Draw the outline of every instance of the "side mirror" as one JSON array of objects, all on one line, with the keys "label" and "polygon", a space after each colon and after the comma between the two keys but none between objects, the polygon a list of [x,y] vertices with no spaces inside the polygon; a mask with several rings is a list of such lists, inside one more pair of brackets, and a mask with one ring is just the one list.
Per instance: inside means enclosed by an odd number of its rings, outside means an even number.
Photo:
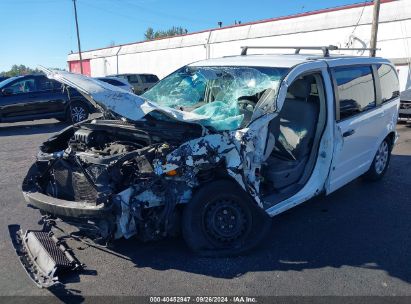
[{"label": "side mirror", "polygon": [[1,90],[2,95],[6,96],[11,95],[13,94],[13,90],[9,88],[5,88]]}]

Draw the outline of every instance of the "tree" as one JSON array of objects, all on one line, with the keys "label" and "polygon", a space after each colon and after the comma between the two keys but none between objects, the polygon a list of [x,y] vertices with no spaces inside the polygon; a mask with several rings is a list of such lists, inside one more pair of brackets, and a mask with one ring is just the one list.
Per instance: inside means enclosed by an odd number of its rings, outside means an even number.
[{"label": "tree", "polygon": [[[33,69],[31,68],[21,64],[20,65],[14,64],[9,71],[6,71],[0,72],[0,76],[12,77],[17,76],[25,75],[30,74],[36,74],[43,73],[38,69],[37,68]],[[51,69],[58,70],[62,70],[64,69],[56,68],[52,68]]]},{"label": "tree", "polygon": [[36,73],[40,73],[40,70],[36,69],[31,69],[31,68],[21,64],[19,65],[15,65],[17,64],[13,65],[9,71],[4,71],[0,73],[0,75],[8,77],[12,77],[22,75],[32,74]]},{"label": "tree", "polygon": [[148,27],[144,35],[146,40],[150,40],[154,39],[154,32],[153,28],[149,27]]},{"label": "tree", "polygon": [[169,37],[186,34],[188,33],[188,30],[180,26],[179,27],[173,26],[173,27],[167,30],[160,30],[154,31],[153,28],[149,27],[146,31],[144,35],[146,40],[158,39],[159,38]]}]

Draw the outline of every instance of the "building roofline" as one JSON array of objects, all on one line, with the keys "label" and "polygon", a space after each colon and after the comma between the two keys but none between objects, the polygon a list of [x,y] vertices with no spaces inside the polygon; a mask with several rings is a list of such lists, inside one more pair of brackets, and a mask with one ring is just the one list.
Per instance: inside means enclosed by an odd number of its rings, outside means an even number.
[{"label": "building roofline", "polygon": [[[153,41],[157,41],[167,39],[188,36],[203,33],[211,31],[215,31],[233,28],[252,25],[285,20],[308,16],[338,11],[355,8],[368,6],[373,5],[373,0],[368,0],[364,2],[347,5],[333,7],[310,11],[302,13],[294,14],[283,16],[265,19],[254,21],[233,25],[226,26],[219,28],[212,28],[180,35],[165,37],[158,38],[156,39],[139,41],[99,48],[91,49],[81,52],[83,53],[101,50],[113,48],[126,46],[135,44],[139,44]],[[381,0],[381,4],[399,1],[400,0]],[[78,52],[74,52],[67,55],[74,55],[78,54]]]}]

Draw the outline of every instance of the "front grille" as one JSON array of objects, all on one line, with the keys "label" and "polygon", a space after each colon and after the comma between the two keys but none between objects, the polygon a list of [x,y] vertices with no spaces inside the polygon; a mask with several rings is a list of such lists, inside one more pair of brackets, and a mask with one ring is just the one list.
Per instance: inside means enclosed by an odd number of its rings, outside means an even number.
[{"label": "front grille", "polygon": [[411,101],[410,103],[406,102],[401,102],[400,105],[400,109],[411,109]]},{"label": "front grille", "polygon": [[79,168],[63,160],[58,160],[53,169],[54,183],[55,190],[54,192],[58,198],[67,200],[82,201],[89,203],[96,203],[97,196],[98,194],[96,190],[93,186],[87,179],[84,175]]}]

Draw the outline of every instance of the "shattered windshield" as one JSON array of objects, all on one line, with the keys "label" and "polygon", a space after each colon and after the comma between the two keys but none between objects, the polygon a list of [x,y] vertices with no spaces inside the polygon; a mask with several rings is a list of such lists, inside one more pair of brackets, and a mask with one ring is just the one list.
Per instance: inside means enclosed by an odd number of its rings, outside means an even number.
[{"label": "shattered windshield", "polygon": [[282,78],[288,70],[283,68],[263,67],[208,67],[186,66],[169,75],[148,91],[141,96],[159,105],[202,115],[207,118],[201,124],[212,127],[217,130],[234,130],[245,126],[250,122],[252,114],[259,100],[263,100],[270,96],[274,101]]}]

